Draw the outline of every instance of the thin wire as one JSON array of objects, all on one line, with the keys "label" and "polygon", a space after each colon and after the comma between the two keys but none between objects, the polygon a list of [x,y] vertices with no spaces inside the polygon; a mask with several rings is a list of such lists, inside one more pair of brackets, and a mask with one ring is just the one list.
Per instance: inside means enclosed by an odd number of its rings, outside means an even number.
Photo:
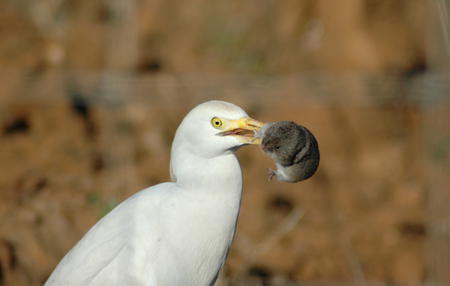
[{"label": "thin wire", "polygon": [[449,66],[450,64],[450,43],[449,28],[448,30],[449,24],[447,9],[447,6],[445,2],[445,0],[435,0],[438,10],[440,23],[443,35],[444,40],[444,44],[447,56],[449,56],[447,58],[449,61]]}]

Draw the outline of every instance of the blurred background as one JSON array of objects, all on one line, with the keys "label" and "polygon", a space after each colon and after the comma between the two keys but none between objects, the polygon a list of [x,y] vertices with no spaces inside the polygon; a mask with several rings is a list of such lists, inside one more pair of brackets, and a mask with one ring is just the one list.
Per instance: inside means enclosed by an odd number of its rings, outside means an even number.
[{"label": "blurred background", "polygon": [[170,145],[178,123],[192,107],[206,100],[221,99],[240,105],[254,118],[263,121],[293,120],[309,128],[318,138],[322,158],[318,173],[307,181],[295,184],[267,181],[266,170],[274,164],[258,147],[249,146],[237,151],[244,172],[244,193],[237,235],[217,285],[450,285],[450,80],[449,0],[243,0],[239,1],[177,0],[0,0],[0,285],[42,285],[61,258],[95,222],[121,201],[144,187],[169,180]]}]

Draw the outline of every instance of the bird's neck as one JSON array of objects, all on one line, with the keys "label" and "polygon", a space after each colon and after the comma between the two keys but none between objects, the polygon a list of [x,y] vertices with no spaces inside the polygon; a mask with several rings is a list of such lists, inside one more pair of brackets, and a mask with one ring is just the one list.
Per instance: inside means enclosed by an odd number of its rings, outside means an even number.
[{"label": "bird's neck", "polygon": [[209,190],[213,192],[222,190],[235,191],[240,193],[242,189],[242,175],[239,163],[234,153],[230,151],[221,155],[213,157],[202,157],[190,152],[173,152],[171,160],[171,173],[174,181],[180,186],[187,190],[194,189],[198,190],[201,189]]},{"label": "bird's neck", "polygon": [[186,263],[198,273],[204,273],[205,283],[200,283],[193,281],[192,285],[200,284],[209,285],[223,264],[234,236],[239,211],[242,192],[242,176],[240,166],[234,153],[230,152],[217,156],[206,158],[179,148],[172,151],[171,170],[177,186],[177,193],[173,196],[175,207],[169,209],[177,213],[172,216],[178,221],[177,232],[168,236],[177,240],[181,235],[183,242],[190,246],[186,250],[186,256],[191,259]]}]

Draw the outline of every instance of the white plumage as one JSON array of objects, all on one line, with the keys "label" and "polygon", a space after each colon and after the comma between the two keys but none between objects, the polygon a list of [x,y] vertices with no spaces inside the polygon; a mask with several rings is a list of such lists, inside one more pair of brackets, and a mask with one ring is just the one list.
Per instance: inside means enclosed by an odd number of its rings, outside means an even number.
[{"label": "white plumage", "polygon": [[242,188],[242,178],[240,166],[234,154],[236,148],[245,144],[258,144],[259,142],[252,134],[262,125],[258,122],[250,119],[242,109],[232,104],[221,101],[209,101],[196,107],[186,116],[177,130],[172,146],[171,155],[171,175],[174,182],[164,183],[142,190],[120,204],[91,228],[88,232],[62,260],[44,285],[213,285],[221,268],[224,263],[234,235],[239,212]]}]

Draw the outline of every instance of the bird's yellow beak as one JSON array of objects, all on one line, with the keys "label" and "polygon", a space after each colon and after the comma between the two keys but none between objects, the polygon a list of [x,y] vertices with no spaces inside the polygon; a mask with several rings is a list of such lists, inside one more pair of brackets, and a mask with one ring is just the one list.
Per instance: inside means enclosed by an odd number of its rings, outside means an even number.
[{"label": "bird's yellow beak", "polygon": [[261,138],[257,137],[257,133],[264,124],[264,123],[258,121],[248,117],[246,117],[236,120],[224,120],[223,125],[223,131],[217,134],[221,136],[234,136],[241,142],[245,144],[261,144]]}]

